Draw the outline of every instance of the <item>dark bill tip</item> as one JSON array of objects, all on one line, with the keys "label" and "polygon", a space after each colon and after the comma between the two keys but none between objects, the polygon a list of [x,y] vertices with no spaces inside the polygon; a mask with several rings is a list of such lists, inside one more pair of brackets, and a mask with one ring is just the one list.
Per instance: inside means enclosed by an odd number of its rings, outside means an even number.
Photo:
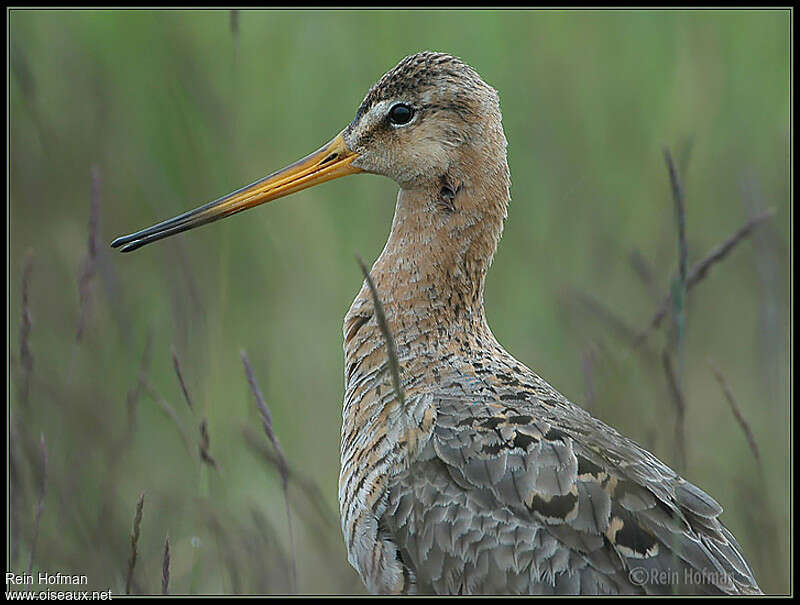
[{"label": "dark bill tip", "polygon": [[129,236],[123,236],[115,239],[111,242],[110,247],[113,248],[117,248],[129,241]]},{"label": "dark bill tip", "polygon": [[122,252],[130,252],[150,243],[221,219],[259,205],[324,182],[350,174],[362,172],[360,168],[353,166],[353,162],[359,155],[349,150],[341,133],[330,142],[306,157],[251,184],[209,203],[142,230],[117,238],[111,242],[111,247],[118,249]]}]

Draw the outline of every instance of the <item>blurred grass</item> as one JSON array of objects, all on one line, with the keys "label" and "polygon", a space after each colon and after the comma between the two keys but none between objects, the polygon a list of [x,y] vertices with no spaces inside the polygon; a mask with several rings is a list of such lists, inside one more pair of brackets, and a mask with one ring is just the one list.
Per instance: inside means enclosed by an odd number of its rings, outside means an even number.
[{"label": "blurred grass", "polygon": [[[509,223],[487,283],[487,313],[496,336],[511,352],[579,404],[591,386],[593,413],[675,465],[674,413],[663,376],[575,299],[574,291],[590,294],[635,328],[643,329],[677,270],[676,230],[662,147],[673,149],[686,192],[689,263],[697,261],[760,209],[775,208],[777,216],[740,247],[689,295],[684,348],[688,477],[708,491],[725,507],[724,520],[741,542],[765,592],[789,591],[789,413],[790,23],[787,11],[610,12],[460,11],[240,11],[233,30],[229,11],[10,11],[10,323],[19,335],[25,252],[31,249],[29,347],[35,361],[27,401],[12,398],[12,569],[22,569],[28,559],[41,473],[39,434],[47,436],[48,483],[33,569],[87,574],[92,588],[124,590],[130,526],[138,494],[147,493],[133,592],[159,593],[165,536],[170,536],[170,592],[176,593],[288,592],[289,546],[280,475],[249,449],[241,428],[258,427],[259,416],[242,373],[238,350],[247,349],[289,463],[318,485],[331,519],[314,511],[303,491],[291,486],[289,496],[301,519],[295,532],[299,592],[363,592],[339,537],[336,495],[343,381],[341,321],[362,280],[353,251],[370,261],[380,253],[390,226],[397,186],[384,178],[362,177],[337,181],[123,257],[106,248],[113,237],[157,222],[241,186],[317,148],[351,120],[368,86],[406,54],[429,48],[458,54],[500,91],[513,181]],[[153,334],[147,381],[171,404],[197,444],[199,419],[206,417],[212,453],[222,472],[203,464],[195,447],[188,455],[175,424],[146,392],[129,408],[126,394],[136,385],[147,334]],[[80,344],[75,335],[81,313],[78,280],[86,257],[94,165],[102,181],[93,298]],[[710,356],[723,372],[762,450],[764,480],[708,364]],[[175,347],[197,414],[185,407],[170,356]],[[634,250],[649,264],[655,283],[644,285],[630,263]],[[18,338],[12,338],[12,381],[25,380]],[[664,329],[651,344],[664,346]]]}]

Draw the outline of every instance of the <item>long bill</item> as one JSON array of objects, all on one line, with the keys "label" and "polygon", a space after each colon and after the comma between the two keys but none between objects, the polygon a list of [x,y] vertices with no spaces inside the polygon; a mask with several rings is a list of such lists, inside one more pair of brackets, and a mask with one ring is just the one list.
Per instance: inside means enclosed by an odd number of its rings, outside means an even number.
[{"label": "long bill", "polygon": [[318,150],[296,162],[245,187],[200,207],[148,228],[116,239],[111,244],[112,248],[120,248],[120,252],[129,252],[147,244],[196,227],[207,224],[256,206],[333,179],[363,171],[353,165],[353,161],[358,158],[358,154],[350,150],[344,140],[342,132],[331,141]]}]

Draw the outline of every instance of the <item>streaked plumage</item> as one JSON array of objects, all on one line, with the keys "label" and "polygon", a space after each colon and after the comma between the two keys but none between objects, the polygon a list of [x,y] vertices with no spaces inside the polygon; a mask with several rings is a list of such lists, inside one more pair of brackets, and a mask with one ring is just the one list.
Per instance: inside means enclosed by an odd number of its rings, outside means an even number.
[{"label": "streaked plumage", "polygon": [[[498,94],[471,68],[451,55],[426,52],[405,58],[370,90],[351,124],[330,144],[298,163],[204,209],[114,242],[128,249],[297,190],[306,179],[328,180],[327,166],[341,174],[363,171],[389,176],[401,186],[389,241],[370,271],[396,343],[405,402],[401,404],[391,383],[385,339],[377,324],[372,296],[365,283],[346,316],[344,326],[345,379],[339,495],[343,531],[350,561],[372,593],[599,594],[657,593],[750,594],[761,593],[738,544],[717,518],[723,510],[712,498],[677,475],[648,452],[569,401],[502,348],[487,325],[483,304],[484,280],[501,235],[510,196],[510,181]],[[414,111],[409,123],[393,124],[388,113],[399,103]]]}]

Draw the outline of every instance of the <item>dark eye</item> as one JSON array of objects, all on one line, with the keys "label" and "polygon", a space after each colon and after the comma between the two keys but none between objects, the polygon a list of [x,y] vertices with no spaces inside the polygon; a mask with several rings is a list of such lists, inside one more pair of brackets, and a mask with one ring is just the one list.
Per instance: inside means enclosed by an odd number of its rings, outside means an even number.
[{"label": "dark eye", "polygon": [[398,103],[391,108],[389,112],[389,118],[392,123],[396,125],[400,125],[407,124],[412,118],[414,114],[414,110],[409,106],[402,103]]}]

